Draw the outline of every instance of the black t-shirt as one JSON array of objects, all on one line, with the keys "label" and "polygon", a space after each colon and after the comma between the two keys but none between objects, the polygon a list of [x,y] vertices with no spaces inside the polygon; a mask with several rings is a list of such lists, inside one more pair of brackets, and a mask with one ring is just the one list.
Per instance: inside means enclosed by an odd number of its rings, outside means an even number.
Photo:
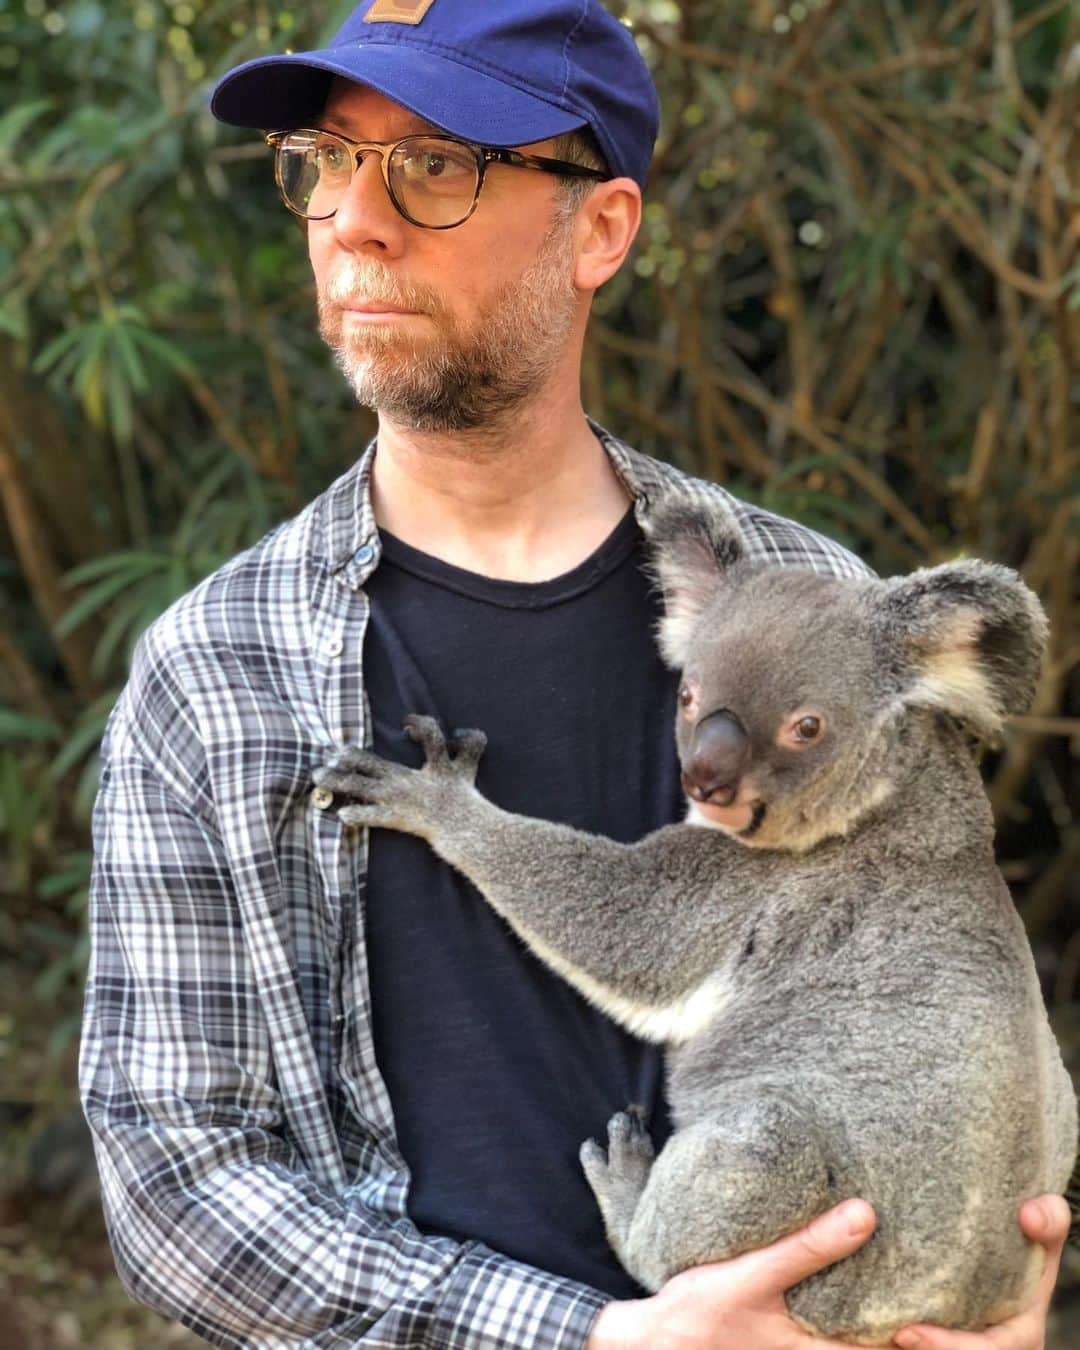
[{"label": "black t-shirt", "polygon": [[[590,1136],[604,1143],[609,1116],[634,1102],[644,1107],[658,1148],[670,1131],[663,1091],[661,1050],[624,1032],[533,956],[465,880],[416,838],[378,829],[371,833],[366,915],[375,1051],[393,1107],[401,1151],[411,1171],[408,1211],[421,1232],[480,1240],[500,1252],[623,1298],[641,1294],[608,1247],[595,1201],[577,1161],[579,1145]],[[659,604],[642,569],[644,544],[631,511],[595,553],[568,574],[537,584],[492,580],[447,564],[384,534],[382,562],[366,586],[372,607],[363,658],[377,753],[415,765],[422,754],[402,733],[403,716],[411,711],[437,716],[447,729],[479,726],[489,737],[477,782],[484,795],[507,810],[550,819],[628,842],[678,818],[683,808],[673,741],[676,678],[660,661],[652,638]]]}]

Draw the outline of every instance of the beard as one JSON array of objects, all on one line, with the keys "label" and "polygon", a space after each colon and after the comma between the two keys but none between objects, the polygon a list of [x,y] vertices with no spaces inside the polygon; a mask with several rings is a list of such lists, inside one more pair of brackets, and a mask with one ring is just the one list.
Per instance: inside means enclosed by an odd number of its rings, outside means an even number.
[{"label": "beard", "polygon": [[[479,428],[530,399],[545,382],[562,355],[575,315],[578,297],[573,281],[572,217],[559,212],[541,244],[536,256],[517,280],[500,284],[468,330],[446,310],[436,290],[403,282],[383,263],[373,258],[354,258],[335,275],[318,297],[320,330],[361,404],[386,415],[398,424],[426,432],[452,432]],[[346,327],[341,302],[357,296],[427,315],[422,324],[438,329],[435,337],[416,338],[408,332],[412,322]]]}]

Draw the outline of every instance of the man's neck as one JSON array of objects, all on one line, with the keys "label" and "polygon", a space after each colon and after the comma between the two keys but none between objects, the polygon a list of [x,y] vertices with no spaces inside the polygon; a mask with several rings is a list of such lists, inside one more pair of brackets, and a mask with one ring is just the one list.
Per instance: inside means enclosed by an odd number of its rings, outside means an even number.
[{"label": "man's neck", "polygon": [[584,415],[575,390],[575,397],[518,407],[504,422],[465,432],[418,432],[381,418],[373,470],[373,496],[377,524],[413,547],[470,571],[493,578],[535,582],[563,574],[582,562],[599,546],[624,515],[630,499]]}]

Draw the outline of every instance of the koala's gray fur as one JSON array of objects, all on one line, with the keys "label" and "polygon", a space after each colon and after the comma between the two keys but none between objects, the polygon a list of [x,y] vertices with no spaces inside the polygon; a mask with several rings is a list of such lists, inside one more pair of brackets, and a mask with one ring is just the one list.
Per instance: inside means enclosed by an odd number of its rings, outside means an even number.
[{"label": "koala's gray fur", "polygon": [[[675,503],[660,512],[653,531],[654,562],[666,598],[661,647],[687,688],[676,729],[685,782],[708,717],[739,750],[738,783],[712,795],[696,785],[687,823],[662,829],[631,846],[500,811],[472,786],[485,740],[480,732],[457,733],[448,745],[431,719],[410,719],[428,762],[417,772],[349,748],[315,780],[362,803],[340,808],[343,823],[402,829],[427,839],[556,971],[632,1032],[666,1043],[674,1133],[657,1159],[633,1113],[611,1121],[607,1152],[588,1142],[581,1157],[619,1259],[642,1284],[654,1290],[678,1270],[766,1245],[846,1197],[864,1196],[877,1210],[877,1233],[859,1252],[789,1291],[791,1314],[810,1330],[863,1344],[886,1344],[900,1325],[921,1320],[977,1329],[1026,1305],[1043,1266],[1042,1249],[1023,1238],[1016,1217],[1022,1198],[1065,1188],[1077,1146],[1076,1100],[1047,1021],[1026,935],[993,860],[991,816],[966,737],[991,735],[1030,702],[1046,634],[1036,597],[1006,568],[968,561],[889,581],[848,581],[748,565],[734,522]],[[779,739],[813,732],[813,721],[790,722],[809,707],[818,717],[819,744]]]}]

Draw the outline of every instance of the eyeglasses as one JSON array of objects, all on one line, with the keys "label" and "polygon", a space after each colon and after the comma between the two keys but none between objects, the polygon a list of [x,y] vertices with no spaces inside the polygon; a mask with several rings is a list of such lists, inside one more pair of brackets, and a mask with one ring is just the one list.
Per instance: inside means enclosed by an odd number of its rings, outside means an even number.
[{"label": "eyeglasses", "polygon": [[407,221],[422,228],[447,229],[462,224],[476,209],[488,164],[498,163],[560,175],[601,180],[608,177],[604,172],[556,159],[524,154],[507,148],[483,146],[452,137],[426,134],[410,135],[393,142],[361,142],[323,130],[306,128],[269,133],[265,141],[275,149],[275,176],[283,202],[295,214],[309,220],[326,220],[335,214],[363,158],[372,151],[379,156],[382,175],[392,204]]}]

